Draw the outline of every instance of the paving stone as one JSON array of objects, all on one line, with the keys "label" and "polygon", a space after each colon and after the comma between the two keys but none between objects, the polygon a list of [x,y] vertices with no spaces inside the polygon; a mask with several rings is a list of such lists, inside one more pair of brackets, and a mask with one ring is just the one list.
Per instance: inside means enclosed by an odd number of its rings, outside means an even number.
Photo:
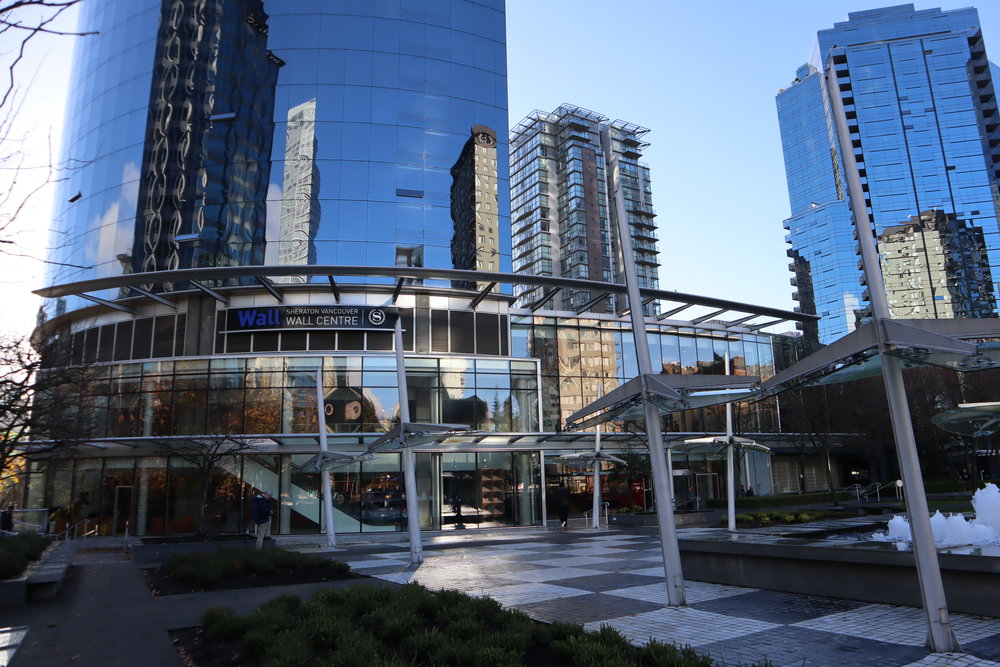
[{"label": "paving stone", "polygon": [[688,602],[693,608],[738,617],[750,617],[775,623],[790,624],[834,613],[848,611],[866,606],[863,602],[806,596],[770,591],[760,591],[692,603]]},{"label": "paving stone", "polygon": [[548,622],[564,622],[584,624],[592,622],[605,620],[609,617],[633,615],[657,609],[660,605],[595,593],[541,602],[517,605],[516,607],[535,619]]},{"label": "paving stone", "polygon": [[902,665],[924,657],[928,653],[924,648],[916,646],[903,646],[787,626],[781,626],[773,629],[732,639],[698,645],[698,650],[729,663],[748,663],[768,659],[777,667],[791,666],[804,667],[816,667],[828,665],[840,667],[865,667],[895,665]]},{"label": "paving stone", "polygon": [[552,580],[548,582],[554,585],[571,587],[593,592],[601,592],[617,590],[624,588],[648,585],[651,581],[655,581],[656,577],[644,576],[628,573],[601,573],[596,575],[584,576],[575,576],[566,579]]}]

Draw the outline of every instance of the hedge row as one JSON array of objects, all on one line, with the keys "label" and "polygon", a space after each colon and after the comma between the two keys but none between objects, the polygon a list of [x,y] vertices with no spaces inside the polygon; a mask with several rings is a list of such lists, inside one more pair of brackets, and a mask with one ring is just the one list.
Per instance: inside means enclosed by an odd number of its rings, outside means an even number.
[{"label": "hedge row", "polygon": [[[736,499],[736,507],[741,508],[751,508],[817,504],[830,502],[830,495],[828,491],[815,493],[793,494],[741,497]],[[708,499],[707,506],[715,508],[725,508],[727,503],[725,498]],[[856,497],[852,492],[836,492],[837,501],[847,501]]]},{"label": "hedge row", "polygon": [[697,654],[693,649],[652,641],[642,648],[633,646],[617,631],[607,626],[595,632],[587,632],[579,625],[561,623],[547,624],[536,622],[520,611],[504,610],[498,602],[488,598],[474,598],[456,591],[431,592],[415,583],[396,589],[367,586],[317,591],[307,603],[292,595],[283,595],[260,606],[248,616],[238,616],[228,609],[209,609],[202,617],[208,643],[220,648],[220,642],[239,645],[235,661],[274,667],[320,664],[342,667],[424,665],[464,667],[512,667],[524,665],[564,665],[568,667],[641,666],[711,667],[716,664],[710,657]]},{"label": "hedge row", "polygon": [[33,534],[21,534],[13,537],[0,537],[0,580],[16,577],[23,573],[30,561],[37,560],[42,554],[51,541],[49,538]]},{"label": "hedge row", "polygon": [[329,570],[331,574],[343,576],[350,572],[349,566],[345,563],[330,560],[324,557],[276,548],[257,551],[245,548],[229,548],[211,552],[200,552],[176,555],[170,558],[162,567],[164,573],[186,583],[202,589],[211,589],[222,580],[238,575],[253,574],[267,574],[288,570],[320,569]]}]

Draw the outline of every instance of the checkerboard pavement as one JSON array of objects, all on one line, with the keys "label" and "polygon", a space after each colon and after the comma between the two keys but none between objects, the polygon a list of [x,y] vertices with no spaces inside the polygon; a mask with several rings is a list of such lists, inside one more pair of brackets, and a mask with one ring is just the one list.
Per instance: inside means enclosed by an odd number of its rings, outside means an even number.
[{"label": "checkerboard pavement", "polygon": [[576,622],[591,630],[610,624],[639,646],[652,639],[689,645],[730,665],[769,659],[777,666],[867,666],[1000,667],[1000,619],[952,614],[953,627],[966,653],[960,654],[929,654],[924,646],[926,627],[922,610],[911,608],[688,581],[685,587],[687,607],[667,607],[658,540],[653,536],[611,532],[557,532],[523,541],[508,541],[470,546],[461,542],[425,547],[425,563],[411,567],[406,544],[371,545],[364,556],[352,556],[351,566],[358,572],[399,583],[415,581],[432,589],[454,589],[496,599],[506,607],[519,609],[539,620]]}]

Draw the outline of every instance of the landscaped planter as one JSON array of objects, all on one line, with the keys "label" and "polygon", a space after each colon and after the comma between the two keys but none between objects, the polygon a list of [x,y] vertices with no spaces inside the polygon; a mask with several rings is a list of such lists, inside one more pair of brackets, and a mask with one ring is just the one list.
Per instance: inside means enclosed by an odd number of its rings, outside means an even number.
[{"label": "landscaped planter", "polygon": [[[658,526],[657,513],[653,512],[643,512],[641,513],[633,513],[611,514],[608,519],[610,524],[623,527]],[[675,526],[682,526],[702,523],[705,518],[705,512],[687,512],[683,513],[674,513]]]},{"label": "landscaped planter", "polygon": [[[244,534],[219,534],[215,535],[187,536],[152,537],[141,538],[140,543],[132,546],[133,561],[148,563],[167,561],[172,555],[185,554],[201,551],[214,551],[224,548],[256,548],[256,537]],[[263,548],[272,548],[275,543],[273,538],[269,537],[264,540]]]}]

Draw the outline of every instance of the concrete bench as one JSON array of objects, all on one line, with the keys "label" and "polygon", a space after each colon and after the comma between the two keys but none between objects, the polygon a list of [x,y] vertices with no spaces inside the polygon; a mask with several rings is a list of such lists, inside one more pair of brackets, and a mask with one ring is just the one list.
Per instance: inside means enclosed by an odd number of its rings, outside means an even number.
[{"label": "concrete bench", "polygon": [[53,563],[44,563],[27,577],[27,596],[32,600],[52,599],[57,595],[71,563],[67,560]]},{"label": "concrete bench", "polygon": [[58,542],[49,547],[39,562],[30,565],[27,571],[21,577],[0,582],[0,606],[20,606],[31,600],[51,599],[57,595],[69,569],[73,553],[73,545],[63,542]]}]

